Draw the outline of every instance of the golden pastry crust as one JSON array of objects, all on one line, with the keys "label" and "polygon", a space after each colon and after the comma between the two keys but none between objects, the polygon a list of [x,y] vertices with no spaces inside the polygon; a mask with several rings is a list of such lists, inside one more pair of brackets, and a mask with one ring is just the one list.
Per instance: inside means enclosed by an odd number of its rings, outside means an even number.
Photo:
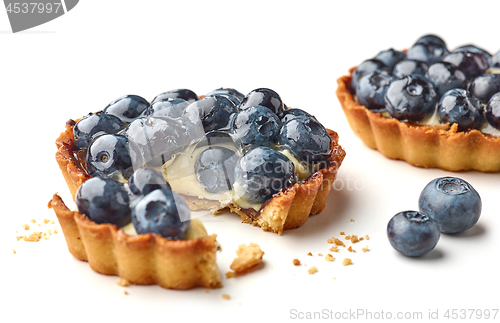
[{"label": "golden pastry crust", "polygon": [[116,275],[132,284],[146,285],[157,284],[162,287],[172,289],[189,289],[194,287],[217,288],[222,287],[220,275],[216,262],[216,252],[218,247],[215,235],[188,240],[170,240],[151,233],[132,236],[126,234],[116,226],[112,224],[97,224],[85,216],[77,212],[69,210],[59,196],[55,194],[49,203],[49,207],[55,211],[64,234],[70,253],[78,259],[89,262],[90,267],[96,272],[107,275]]},{"label": "golden pastry crust", "polygon": [[338,85],[336,93],[350,126],[368,147],[378,150],[388,158],[403,160],[415,166],[427,168],[438,168],[450,171],[458,171],[475,170],[485,172],[500,172],[500,138],[484,134],[476,129],[465,132],[459,132],[456,124],[446,124],[435,126],[420,126],[402,122],[394,118],[387,118],[378,113],[374,113],[356,101],[348,89],[355,66],[349,70],[349,75],[340,77],[337,81]]},{"label": "golden pastry crust", "polygon": [[[259,212],[252,209],[246,210],[234,205],[228,205],[231,211],[240,215],[244,223],[250,223],[267,231],[282,234],[283,230],[297,228],[306,222],[311,214],[318,214],[325,208],[326,200],[341,164],[345,156],[345,152],[338,143],[338,134],[334,131],[327,129],[332,141],[332,151],[330,156],[331,160],[328,167],[315,172],[305,181],[287,188],[276,194],[264,204]],[[57,149],[56,158],[74,200],[79,186],[86,180],[91,178],[78,163],[74,156],[73,129],[74,123],[68,122],[65,130],[56,141]],[[192,210],[208,209],[213,211],[220,208],[218,201],[205,200],[187,196],[182,196]]]}]

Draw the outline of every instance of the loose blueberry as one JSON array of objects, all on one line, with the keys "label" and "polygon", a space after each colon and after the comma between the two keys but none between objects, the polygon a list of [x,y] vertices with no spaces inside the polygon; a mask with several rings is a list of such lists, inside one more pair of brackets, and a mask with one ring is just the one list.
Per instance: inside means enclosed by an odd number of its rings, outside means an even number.
[{"label": "loose blueberry", "polygon": [[144,196],[148,194],[154,190],[163,188],[170,189],[170,186],[165,179],[162,173],[157,170],[147,167],[143,167],[138,169],[133,173],[128,182],[128,188],[134,195],[139,196]]},{"label": "loose blueberry", "polygon": [[175,89],[165,92],[164,92],[156,96],[151,103],[153,103],[158,101],[162,101],[166,99],[182,99],[191,103],[197,100],[198,100],[198,96],[194,91],[187,89]]},{"label": "loose blueberry", "polygon": [[141,116],[149,116],[163,118],[176,119],[180,119],[189,104],[186,100],[182,99],[164,99],[166,100],[157,101],[153,102],[143,113]]},{"label": "loose blueberry", "polygon": [[376,71],[380,72],[384,71],[389,74],[391,71],[391,69],[381,61],[377,59],[370,59],[364,61],[354,70],[351,81],[351,89],[352,93],[355,93],[357,84],[361,78],[365,75]]},{"label": "loose blueberry", "polygon": [[428,68],[428,64],[424,62],[415,60],[406,59],[397,63],[392,70],[392,74],[398,78],[402,78],[411,75],[420,75],[424,76],[426,73]]},{"label": "loose blueberry", "polygon": [[282,124],[299,116],[304,116],[312,118],[316,118],[305,111],[297,108],[292,108],[294,109],[289,109],[285,110],[281,119]]},{"label": "loose blueberry", "polygon": [[491,97],[496,93],[500,92],[500,74],[485,74],[475,78],[470,84],[468,89],[471,95],[475,97],[480,100],[482,104],[487,104]]},{"label": "loose blueberry", "polygon": [[121,119],[123,122],[128,123],[132,122],[135,118],[139,117],[144,110],[149,106],[149,102],[143,98],[139,96],[135,95],[126,95],[115,100],[109,104],[103,111],[108,114],[114,115]]},{"label": "loose blueberry", "polygon": [[101,135],[106,134],[114,134],[123,130],[127,125],[119,118],[113,115],[100,112],[94,113],[96,114],[91,113],[76,123],[73,130],[75,148],[78,150],[87,149],[92,140]]},{"label": "loose blueberry", "polygon": [[254,106],[238,112],[233,119],[231,125],[231,132],[233,135],[233,140],[238,144],[241,149],[245,149],[247,150],[259,146],[265,146],[272,147],[278,143],[278,137],[282,123],[276,114],[268,108],[263,106]]},{"label": "loose blueberry", "polygon": [[289,158],[279,152],[267,147],[257,147],[247,153],[238,160],[235,169],[235,182],[234,189],[236,196],[252,203],[262,203],[269,199],[274,194],[285,188],[294,184],[296,180],[295,166]]},{"label": "loose blueberry", "polygon": [[107,177],[93,177],[84,182],[80,187],[77,192],[75,199],[78,208],[78,212],[85,215],[91,220],[99,224],[106,223],[116,224],[119,228],[130,222],[131,218],[131,211],[129,207],[129,197],[126,191],[121,184]]},{"label": "loose blueberry", "polygon": [[440,98],[449,90],[456,88],[460,88],[465,89],[467,86],[467,80],[463,72],[459,70],[456,66],[450,63],[444,62],[440,62],[430,65],[426,73],[426,78],[433,83]]},{"label": "loose blueberry", "polygon": [[174,240],[183,239],[189,230],[190,222],[190,210],[186,203],[182,198],[168,189],[158,189],[151,192],[141,199],[132,210],[132,222],[138,234],[153,233],[159,234],[166,238]]},{"label": "loose blueberry", "polygon": [[496,94],[492,96],[485,109],[485,116],[489,124],[495,128],[499,130],[500,130],[500,93],[496,93]]},{"label": "loose blueberry", "polygon": [[468,50],[466,49],[458,49],[451,52],[443,58],[443,61],[451,63],[459,68],[465,75],[467,79],[471,80],[478,76],[484,74],[489,67],[488,59],[482,52]]},{"label": "loose blueberry", "polygon": [[388,88],[390,84],[395,78],[391,76],[384,72],[372,72],[362,77],[357,86],[356,93],[357,99],[360,104],[363,105],[369,109],[375,111],[385,109],[385,96]]},{"label": "loose blueberry", "polygon": [[206,96],[212,96],[216,95],[223,96],[231,100],[237,107],[242,102],[245,96],[245,95],[235,89],[231,88],[218,88],[220,89],[213,90],[206,94]]},{"label": "loose blueberry", "polygon": [[224,192],[232,189],[234,181],[234,171],[238,158],[234,151],[224,147],[216,146],[211,146],[204,150],[199,156],[195,164],[195,173],[198,180],[204,187],[207,192],[214,193]]},{"label": "loose blueberry", "polygon": [[477,98],[471,96],[469,92],[463,89],[452,89],[445,93],[439,102],[437,109],[437,114],[441,123],[456,123],[458,126],[458,131],[466,131],[470,129],[478,129],[484,124],[483,108]]},{"label": "loose blueberry", "polygon": [[251,107],[260,105],[268,108],[275,113],[279,117],[281,117],[284,111],[284,105],[278,93],[270,89],[266,88],[260,88],[252,91],[246,95],[239,107],[242,111]]},{"label": "loose blueberry", "polygon": [[438,224],[426,215],[415,211],[406,211],[398,213],[392,217],[387,226],[387,235],[390,243],[394,249],[406,256],[413,257],[421,256],[431,251],[436,245],[440,237],[440,233]]},{"label": "loose blueberry", "polygon": [[119,181],[128,180],[133,171],[133,166],[130,153],[128,140],[123,135],[107,134],[96,138],[90,145],[87,152],[86,167],[88,173],[92,176],[107,176]]},{"label": "loose blueberry", "polygon": [[428,183],[421,193],[419,199],[419,210],[434,220],[439,226],[441,233],[459,233],[471,228],[478,222],[481,212],[482,205],[480,197],[476,190],[467,182],[462,179],[453,177],[437,178]]},{"label": "loose blueberry", "polygon": [[425,62],[429,64],[433,64],[442,60],[449,52],[444,41],[439,37],[435,35],[425,35],[416,41],[416,43],[408,50],[406,58]]},{"label": "loose blueberry", "polygon": [[425,78],[419,75],[415,75],[413,76],[408,76],[402,79],[393,81],[389,86],[386,93],[385,100],[386,107],[390,115],[398,120],[410,122],[419,122],[430,116],[434,113],[437,102],[439,98],[433,85]]},{"label": "loose blueberry", "polygon": [[390,48],[390,49],[383,51],[379,52],[374,58],[384,63],[389,69],[390,70],[392,70],[395,64],[402,60],[406,59],[406,54],[402,52],[394,50],[395,49]]},{"label": "loose blueberry", "polygon": [[331,148],[331,139],[325,127],[320,123],[316,119],[304,116],[300,116],[287,122],[282,126],[279,137],[279,144],[284,148],[288,149],[302,161],[311,164],[317,164],[326,161],[330,158]]}]

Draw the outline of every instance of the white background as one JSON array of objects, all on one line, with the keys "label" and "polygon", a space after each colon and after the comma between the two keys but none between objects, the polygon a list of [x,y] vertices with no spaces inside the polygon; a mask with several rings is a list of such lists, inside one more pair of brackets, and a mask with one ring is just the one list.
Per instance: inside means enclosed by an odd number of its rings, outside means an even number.
[{"label": "white background", "polygon": [[[474,172],[451,173],[435,169],[418,169],[403,162],[389,160],[364,145],[349,128],[335,95],[336,79],[347,72],[348,68],[389,48],[401,49],[410,47],[416,39],[427,33],[435,33],[444,38],[450,49],[472,42],[493,53],[500,49],[496,13],[500,8],[498,1],[408,1],[339,2],[335,1],[226,1],[82,1],[69,13],[53,21],[18,34],[11,33],[6,13],[0,9],[1,109],[1,201],[3,205],[0,248],[1,296],[0,321],[79,322],[129,322],[153,319],[157,322],[241,321],[274,320],[278,322],[293,320],[293,313],[331,311],[348,318],[349,311],[368,310],[374,317],[401,312],[421,312],[424,319],[437,310],[441,318],[447,309],[500,309],[498,265],[500,234],[498,203],[500,175]],[[279,236],[242,223],[236,215],[206,216],[202,218],[209,232],[217,234],[224,250],[217,257],[225,288],[205,292],[203,288],[186,291],[165,290],[156,286],[118,287],[115,278],[98,274],[69,254],[62,233],[36,243],[16,241],[15,236],[26,232],[20,227],[31,219],[56,218],[46,206],[53,193],[59,192],[68,203],[71,198],[54,158],[54,140],[63,129],[65,121],[103,108],[115,98],[125,94],[138,94],[150,100],[157,94],[175,88],[190,88],[200,95],[218,87],[233,87],[244,93],[259,87],[269,87],[278,92],[288,106],[307,110],[340,135],[340,142],[347,152],[337,183],[322,214],[314,216],[302,227]],[[482,196],[483,213],[476,227],[460,235],[443,235],[435,250],[420,259],[405,258],[390,247],[386,235],[386,223],[397,212],[416,208],[420,191],[434,177],[456,175],[470,182]],[[257,242],[265,252],[263,265],[252,273],[233,279],[224,278],[239,243]],[[354,245],[355,254],[341,250],[332,264],[316,254],[328,252],[327,239],[340,233],[369,235],[371,239]],[[353,259],[353,265],[345,267],[340,264],[345,256]],[[311,276],[306,270],[314,264],[319,270]],[[308,266],[292,266],[295,257]],[[366,244],[371,249],[366,254],[360,251]],[[231,300],[224,300],[221,294],[230,294]],[[367,316],[358,316],[356,321],[363,321]]]}]

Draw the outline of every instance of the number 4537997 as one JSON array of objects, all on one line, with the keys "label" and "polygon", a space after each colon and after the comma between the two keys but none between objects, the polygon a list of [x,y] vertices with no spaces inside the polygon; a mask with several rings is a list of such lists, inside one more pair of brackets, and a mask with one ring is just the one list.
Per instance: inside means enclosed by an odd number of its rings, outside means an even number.
[{"label": "number 4537997", "polygon": [[9,3],[5,10],[9,13],[13,13],[17,14],[22,13],[26,14],[27,13],[57,13],[61,10],[63,10],[61,2],[57,3],[43,3],[25,2],[23,3]]}]

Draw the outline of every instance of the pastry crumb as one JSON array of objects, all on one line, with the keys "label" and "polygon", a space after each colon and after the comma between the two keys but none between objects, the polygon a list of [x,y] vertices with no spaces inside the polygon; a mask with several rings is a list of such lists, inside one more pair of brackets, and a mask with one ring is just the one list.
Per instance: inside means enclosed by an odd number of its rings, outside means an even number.
[{"label": "pastry crumb", "polygon": [[357,235],[352,235],[350,241],[351,239],[351,243],[354,243],[359,242],[359,239]]},{"label": "pastry crumb", "polygon": [[223,294],[222,297],[223,299],[228,300],[230,299],[230,295],[228,294]]},{"label": "pastry crumb", "polygon": [[18,253],[17,252],[14,248],[13,253],[14,254]]},{"label": "pastry crumb", "polygon": [[50,224],[55,224],[55,220],[53,219],[51,219],[50,222]]},{"label": "pastry crumb", "polygon": [[356,221],[352,218],[351,217],[350,222],[354,222]]},{"label": "pastry crumb", "polygon": [[44,236],[44,240],[48,240],[50,238],[48,236]]},{"label": "pastry crumb", "polygon": [[326,262],[327,261],[330,261],[331,262],[335,260],[335,259],[331,254],[327,254],[325,257]]},{"label": "pastry crumb", "polygon": [[341,231],[340,234],[341,235],[345,235],[345,232]]},{"label": "pastry crumb", "polygon": [[369,247],[367,246],[361,249],[363,250],[361,251],[365,252],[369,251]]},{"label": "pastry crumb", "polygon": [[339,250],[337,245],[332,246],[329,250],[330,251],[334,252],[338,252]]},{"label": "pastry crumb", "polygon": [[293,259],[293,265],[298,266],[301,264],[300,260],[296,259]]},{"label": "pastry crumb", "polygon": [[368,234],[363,237],[367,240],[369,240],[369,235]]},{"label": "pastry crumb", "polygon": [[31,223],[36,223],[36,219],[31,219]]},{"label": "pastry crumb", "polygon": [[236,277],[236,273],[232,271],[227,272],[225,275],[227,279]]},{"label": "pastry crumb", "polygon": [[211,292],[207,289],[205,291],[205,293],[209,294],[207,293]]},{"label": "pastry crumb", "polygon": [[341,240],[334,237],[332,238],[334,242],[337,246],[344,246],[345,248],[345,245]]},{"label": "pastry crumb", "polygon": [[308,256],[312,256],[312,253],[310,252],[306,255]]},{"label": "pastry crumb", "polygon": [[317,272],[317,268],[314,266],[313,266],[308,269],[308,273],[311,275]]},{"label": "pastry crumb", "polygon": [[30,229],[30,225],[28,224],[24,224],[22,227],[23,229],[28,230]]},{"label": "pastry crumb", "polygon": [[254,266],[262,262],[262,260],[264,253],[261,249],[260,246],[254,243],[250,243],[248,246],[244,244],[240,244],[236,252],[238,258],[235,258],[229,268],[237,273],[241,272]]},{"label": "pastry crumb", "polygon": [[125,287],[130,286],[130,282],[127,280],[123,278],[121,278],[117,280],[116,283],[119,286]]},{"label": "pastry crumb", "polygon": [[319,253],[318,256],[322,257],[324,255],[321,253]]},{"label": "pastry crumb", "polygon": [[349,252],[355,252],[353,253],[357,252],[353,249],[352,250],[352,246],[348,246],[350,247],[347,249]]},{"label": "pastry crumb", "polygon": [[351,235],[347,235],[346,237],[345,235],[345,240],[351,240]]},{"label": "pastry crumb", "polygon": [[359,241],[363,241],[364,239],[364,237],[360,237],[359,240]]},{"label": "pastry crumb", "polygon": [[330,239],[327,239],[327,243],[331,244],[335,243],[334,242],[332,238],[328,238]]},{"label": "pastry crumb", "polygon": [[128,291],[124,291],[125,296],[126,295],[129,295]]},{"label": "pastry crumb", "polygon": [[56,230],[55,229],[53,233],[55,234],[58,234],[58,231]]},{"label": "pastry crumb", "polygon": [[347,266],[352,264],[352,260],[349,258],[344,258],[343,262],[342,263],[343,266]]},{"label": "pastry crumb", "polygon": [[45,219],[42,221],[46,224],[50,222],[50,220],[46,219]]},{"label": "pastry crumb", "polygon": [[22,240],[29,242],[35,242],[39,241],[42,237],[42,232],[33,232],[33,233],[29,235],[19,236],[16,237],[17,241]]}]

